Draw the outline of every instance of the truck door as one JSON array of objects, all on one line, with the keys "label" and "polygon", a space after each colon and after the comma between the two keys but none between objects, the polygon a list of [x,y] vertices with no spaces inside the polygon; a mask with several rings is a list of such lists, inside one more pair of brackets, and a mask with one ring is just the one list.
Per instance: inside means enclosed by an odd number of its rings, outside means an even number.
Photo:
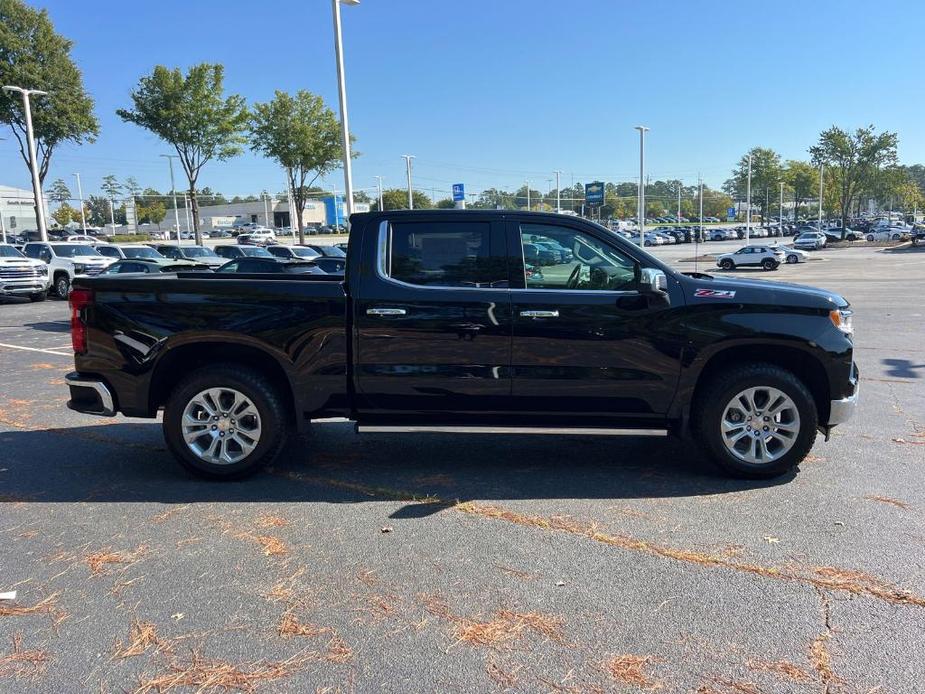
[{"label": "truck door", "polygon": [[511,316],[506,240],[503,222],[474,214],[463,219],[417,216],[403,220],[400,215],[374,229],[376,244],[365,243],[362,277],[354,295],[354,322],[356,333],[355,366],[359,408],[381,415],[395,414],[438,415],[442,412],[484,414],[507,411],[510,396]]},{"label": "truck door", "polygon": [[[514,271],[519,259],[512,259],[511,284],[513,328],[512,367],[512,408],[522,413],[556,415],[562,423],[566,417],[589,426],[595,420],[657,419],[666,413],[675,392],[680,369],[681,338],[673,326],[671,306],[656,303],[638,291],[640,263],[605,231],[574,223],[533,223],[513,220],[509,222],[509,245],[523,248],[523,265]],[[545,249],[551,253],[536,253],[537,248]],[[672,299],[678,304],[683,300],[678,295]]]}]

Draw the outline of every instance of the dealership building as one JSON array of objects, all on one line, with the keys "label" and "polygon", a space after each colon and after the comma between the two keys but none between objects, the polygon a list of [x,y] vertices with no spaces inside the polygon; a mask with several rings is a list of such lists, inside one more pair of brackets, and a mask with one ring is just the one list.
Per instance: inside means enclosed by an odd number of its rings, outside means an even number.
[{"label": "dealership building", "polygon": [[[200,228],[206,231],[212,229],[229,228],[246,224],[257,224],[273,228],[285,228],[294,226],[291,222],[289,205],[286,199],[269,198],[255,201],[199,206]],[[307,201],[302,216],[302,227],[342,224],[345,222],[343,196],[328,195]],[[187,215],[182,206],[179,210],[180,231],[188,231]],[[173,209],[168,209],[167,216],[161,224],[175,226]],[[355,212],[369,212],[369,205],[365,203],[354,203]]]},{"label": "dealership building", "polygon": [[38,225],[35,214],[34,197],[32,191],[4,185],[0,185],[0,231],[9,234],[19,234],[25,231],[38,230]]}]

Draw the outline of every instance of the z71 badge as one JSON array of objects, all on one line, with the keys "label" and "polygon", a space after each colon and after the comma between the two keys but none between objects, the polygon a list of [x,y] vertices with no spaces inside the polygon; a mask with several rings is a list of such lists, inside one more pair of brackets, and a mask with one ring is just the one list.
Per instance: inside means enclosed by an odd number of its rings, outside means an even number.
[{"label": "z71 badge", "polygon": [[734,298],[736,293],[735,290],[702,289],[696,289],[694,295],[695,297],[706,298],[729,299]]}]

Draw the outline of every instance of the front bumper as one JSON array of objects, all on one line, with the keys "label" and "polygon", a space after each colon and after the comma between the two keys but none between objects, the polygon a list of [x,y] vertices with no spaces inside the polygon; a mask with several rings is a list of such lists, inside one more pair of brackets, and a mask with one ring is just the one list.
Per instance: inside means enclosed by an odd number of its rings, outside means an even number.
[{"label": "front bumper", "polygon": [[69,409],[86,414],[90,414],[102,416],[115,416],[114,401],[110,389],[103,381],[88,377],[81,376],[79,373],[73,372],[66,375],[65,382],[70,390],[70,400],[66,403]]},{"label": "front bumper", "polygon": [[852,375],[851,382],[853,386],[853,392],[849,395],[840,399],[830,401],[830,408],[829,421],[826,423],[829,428],[846,422],[853,417],[858,402],[859,394],[859,374],[855,365],[852,369]]},{"label": "front bumper", "polygon": [[0,280],[0,295],[9,296],[26,296],[37,293],[45,292],[49,286],[46,278],[42,277],[35,280],[23,281],[5,281]]}]

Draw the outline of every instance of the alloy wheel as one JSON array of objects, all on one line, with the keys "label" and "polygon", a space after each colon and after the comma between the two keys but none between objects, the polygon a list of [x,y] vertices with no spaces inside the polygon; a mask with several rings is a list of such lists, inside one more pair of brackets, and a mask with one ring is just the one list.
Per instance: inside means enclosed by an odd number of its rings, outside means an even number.
[{"label": "alloy wheel", "polygon": [[796,404],[787,394],[776,388],[768,386],[759,386],[745,389],[733,397],[724,408],[720,425],[724,445],[733,456],[747,463],[758,465],[772,463],[786,454],[793,446],[800,432],[800,417]]}]

